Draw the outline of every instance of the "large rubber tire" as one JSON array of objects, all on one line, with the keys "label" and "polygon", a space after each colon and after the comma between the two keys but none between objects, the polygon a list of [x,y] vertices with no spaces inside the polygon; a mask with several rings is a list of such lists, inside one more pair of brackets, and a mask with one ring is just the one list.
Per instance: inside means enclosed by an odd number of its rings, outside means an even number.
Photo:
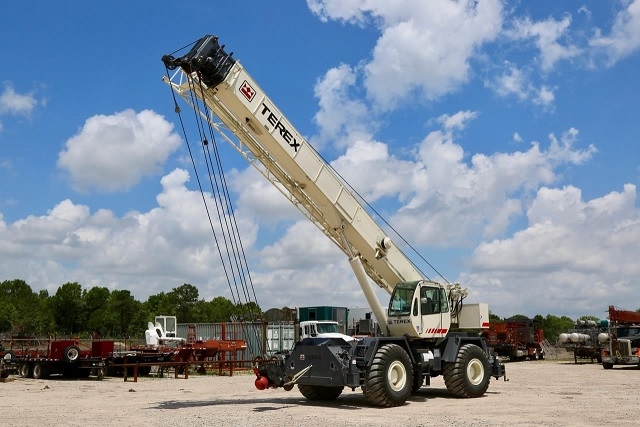
[{"label": "large rubber tire", "polygon": [[388,407],[393,407],[403,405],[410,395],[412,390],[413,376],[413,371],[411,361],[406,351],[398,345],[394,344],[387,344],[380,347],[376,353],[372,363],[366,375],[365,384],[363,391],[364,396],[367,401],[377,406]]},{"label": "large rubber tire", "polygon": [[36,379],[42,379],[46,378],[47,375],[45,366],[40,363],[36,363],[33,367],[33,372],[32,370],[33,378]]},{"label": "large rubber tire", "polygon": [[32,376],[32,370],[29,364],[28,363],[24,363],[20,366],[19,371],[19,373],[20,377],[25,378],[31,378]]},{"label": "large rubber tire", "polygon": [[63,353],[63,360],[68,363],[73,363],[77,362],[80,357],[80,351],[79,347],[74,345],[69,345],[71,346],[66,347]]},{"label": "large rubber tire", "polygon": [[604,363],[603,361],[602,365],[604,369],[611,369],[613,368],[613,364],[611,363]]},{"label": "large rubber tire", "polygon": [[341,394],[344,387],[340,386],[336,387],[329,386],[325,386],[309,385],[298,384],[299,390],[303,396],[309,400],[316,401],[325,401],[334,400],[338,398]]},{"label": "large rubber tire", "polygon": [[445,384],[450,393],[457,397],[470,398],[482,397],[488,388],[490,381],[490,367],[487,355],[480,347],[474,344],[465,344],[459,350],[455,362],[448,362],[443,365],[443,375]]}]

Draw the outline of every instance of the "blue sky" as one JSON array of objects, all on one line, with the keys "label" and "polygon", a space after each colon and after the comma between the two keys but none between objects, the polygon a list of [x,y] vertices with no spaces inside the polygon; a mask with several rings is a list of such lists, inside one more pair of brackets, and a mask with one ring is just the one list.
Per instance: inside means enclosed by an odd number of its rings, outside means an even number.
[{"label": "blue sky", "polygon": [[[640,0],[514,2],[326,0],[260,2],[262,1],[192,1],[178,8],[175,2],[110,2],[104,5],[70,1],[63,7],[42,1],[5,4],[0,22],[5,35],[3,72],[0,81],[0,280],[25,279],[34,290],[48,289],[51,294],[64,282],[131,290],[138,299],[188,283],[198,286],[201,297],[231,296],[221,271],[168,87],[160,81],[165,72],[160,58],[208,34],[216,34],[302,134],[414,247],[450,281],[459,281],[471,291],[468,301],[484,301],[499,316],[547,314],[605,316],[608,305],[639,309],[637,251],[640,241],[640,217],[637,204],[640,70]],[[258,302],[263,308],[314,305],[362,307],[366,304],[345,257],[244,161],[229,149],[224,160]]]}]

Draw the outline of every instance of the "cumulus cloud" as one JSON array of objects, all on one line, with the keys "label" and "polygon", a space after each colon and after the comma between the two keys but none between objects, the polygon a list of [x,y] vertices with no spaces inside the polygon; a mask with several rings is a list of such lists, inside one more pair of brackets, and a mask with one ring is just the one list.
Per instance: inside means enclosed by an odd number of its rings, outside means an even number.
[{"label": "cumulus cloud", "polygon": [[502,66],[501,72],[491,78],[493,79],[485,82],[486,86],[494,91],[499,96],[505,98],[515,97],[520,102],[531,102],[536,105],[540,106],[544,109],[552,110],[555,99],[555,87],[551,87],[544,85],[537,87],[533,84],[531,75],[529,71],[518,67],[517,65],[510,62],[505,62]]},{"label": "cumulus cloud", "polygon": [[[200,287],[202,297],[229,294],[218,247],[222,249],[222,256],[226,257],[228,247],[222,239],[220,226],[214,219],[214,225],[219,241],[214,239],[203,205],[201,194],[186,187],[190,175],[185,170],[177,169],[161,178],[162,190],[157,197],[158,205],[147,212],[131,211],[119,218],[110,211],[102,209],[92,213],[88,206],[77,204],[68,199],[59,203],[42,216],[30,216],[11,223],[0,220],[0,268],[5,278],[18,277],[24,279],[35,289],[47,288],[52,291],[67,281],[77,281],[88,287],[97,285],[130,290],[138,299],[188,282]],[[236,217],[242,240],[249,247],[255,242],[256,228],[242,217]],[[215,200],[208,194],[205,199],[213,211]]]},{"label": "cumulus cloud", "polygon": [[4,114],[21,115],[29,115],[35,108],[39,102],[36,98],[33,92],[22,94],[16,92],[13,86],[10,82],[6,82],[0,95],[0,115]]},{"label": "cumulus cloud", "polygon": [[603,311],[609,304],[627,307],[627,301],[636,300],[636,278],[640,271],[635,254],[640,235],[640,213],[635,205],[637,197],[635,185],[627,184],[622,192],[614,191],[601,197],[585,201],[580,190],[572,185],[559,188],[541,187],[527,211],[528,226],[508,238],[494,240],[478,245],[471,259],[471,271],[463,277],[480,293],[494,301],[494,309],[505,313],[556,313],[560,312],[589,313],[594,300],[601,296]]},{"label": "cumulus cloud", "polygon": [[609,34],[605,35],[601,29],[596,29],[594,36],[590,39],[590,45],[594,48],[596,53],[603,53],[608,59],[608,64],[612,65],[624,58],[637,51],[640,47],[640,0],[627,0],[623,2],[625,7],[616,14],[614,21]]},{"label": "cumulus cloud", "polygon": [[366,12],[366,7],[365,2],[357,0],[353,1],[327,0],[307,0],[307,7],[323,22],[327,22],[334,19],[357,25],[361,25],[366,19],[365,10]]},{"label": "cumulus cloud", "polygon": [[547,149],[543,149],[540,143],[534,141],[528,150],[509,153],[496,153],[489,155],[478,153],[467,159],[462,146],[456,143],[451,132],[433,131],[422,141],[417,150],[411,177],[408,181],[411,194],[393,218],[396,229],[401,230],[401,234],[411,235],[415,242],[443,246],[468,244],[480,236],[491,238],[505,232],[513,219],[521,213],[527,192],[535,191],[539,186],[555,183],[558,178],[558,168],[567,164],[579,164],[589,159],[596,150],[592,146],[582,149],[576,147],[578,130],[570,129],[558,138],[552,133],[549,137],[550,141]]},{"label": "cumulus cloud", "polygon": [[571,44],[561,45],[560,39],[568,37],[568,30],[571,23],[571,16],[566,15],[560,20],[556,20],[552,18],[535,22],[528,18],[515,19],[512,25],[513,27],[504,33],[515,40],[527,40],[532,39],[539,51],[539,62],[540,68],[544,71],[550,71],[558,61],[571,59],[581,54],[581,48]]},{"label": "cumulus cloud", "polygon": [[276,227],[282,223],[288,223],[301,218],[301,214],[283,194],[273,185],[268,181],[254,168],[250,167],[240,171],[235,170],[228,174],[230,188],[237,196],[235,203],[238,212],[247,217],[257,224],[263,225],[270,229]]},{"label": "cumulus cloud", "polygon": [[474,111],[460,111],[452,115],[444,114],[438,117],[437,121],[442,124],[445,130],[462,129],[466,127],[468,121],[475,119],[478,115],[478,112]]},{"label": "cumulus cloud", "polygon": [[[0,117],[5,116],[16,116],[29,117],[38,105],[44,104],[44,100],[38,100],[34,91],[23,93],[17,93],[11,82],[5,82],[0,93]],[[3,123],[0,121],[0,132],[2,132],[4,127]]]},{"label": "cumulus cloud", "polygon": [[161,173],[161,167],[166,161],[170,154],[176,151],[181,142],[180,138],[173,130],[173,125],[160,115],[150,110],[145,110],[137,113],[131,109],[109,115],[97,115],[88,119],[78,133],[67,141],[64,148],[59,154],[57,165],[68,173],[71,184],[78,191],[100,190],[110,192],[128,189],[139,182],[142,177]]},{"label": "cumulus cloud", "polygon": [[378,26],[382,33],[373,50],[372,57],[364,66],[364,84],[369,98],[382,110],[389,110],[402,101],[434,100],[449,92],[457,89],[469,79],[470,67],[469,62],[483,44],[494,40],[498,35],[502,25],[502,3],[497,0],[479,2],[469,1],[452,2],[444,1],[414,2],[409,0],[392,2],[375,2],[367,0],[344,2],[330,0],[318,1],[309,0],[308,4],[311,10],[323,20],[332,19],[361,25],[369,15]]}]

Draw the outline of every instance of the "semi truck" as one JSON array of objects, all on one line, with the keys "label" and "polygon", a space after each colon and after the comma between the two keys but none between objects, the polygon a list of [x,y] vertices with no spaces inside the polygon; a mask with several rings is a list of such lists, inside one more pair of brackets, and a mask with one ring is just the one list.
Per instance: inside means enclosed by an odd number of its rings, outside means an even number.
[{"label": "semi truck", "polygon": [[604,369],[611,369],[615,365],[635,365],[640,367],[640,312],[619,309],[614,306],[609,306],[608,313],[609,326],[607,332],[600,333],[597,338],[602,345],[601,356],[602,365]]},{"label": "semi truck", "polygon": [[[382,336],[366,337],[348,342],[340,338],[309,337],[296,343],[290,354],[267,358],[257,357],[254,365],[255,385],[258,389],[283,388],[290,391],[295,385],[308,400],[332,400],[338,398],[345,388],[361,389],[366,400],[375,406],[390,407],[402,405],[412,393],[429,384],[432,377],[443,376],[446,387],[453,396],[472,398],[483,396],[488,389],[491,377],[506,379],[505,367],[490,352],[486,342],[478,332],[489,325],[488,304],[462,304],[468,292],[459,285],[434,281],[424,274],[376,222],[362,201],[346,182],[294,127],[242,65],[220,44],[216,36],[206,35],[194,43],[184,55],[178,56],[172,54],[161,56],[167,72],[163,79],[178,96],[194,109],[203,126],[208,127],[229,143],[345,254],[364,295],[381,328]],[[377,299],[376,285],[391,296],[385,305]],[[176,101],[175,110],[181,111]]]}]

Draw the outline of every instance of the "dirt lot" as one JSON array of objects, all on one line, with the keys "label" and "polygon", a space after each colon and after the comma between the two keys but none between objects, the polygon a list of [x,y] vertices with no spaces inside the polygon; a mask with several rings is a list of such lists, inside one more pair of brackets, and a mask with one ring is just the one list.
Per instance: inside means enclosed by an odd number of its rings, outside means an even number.
[{"label": "dirt lot", "polygon": [[441,377],[434,379],[431,386],[423,388],[402,407],[384,409],[368,405],[360,391],[346,390],[337,401],[320,404],[307,401],[295,388],[290,393],[281,389],[260,391],[253,387],[254,376],[248,375],[225,377],[192,375],[187,379],[143,377],[136,383],[118,378],[75,380],[52,379],[40,380],[17,378],[13,381],[0,384],[0,398],[2,402],[2,424],[16,426],[78,426],[87,427],[112,425],[168,427],[181,426],[360,426],[569,426],[638,425],[639,392],[637,387],[640,369],[620,367],[605,371],[599,364],[583,363],[575,364],[571,361],[544,360],[507,363],[507,381],[492,379],[488,392],[484,397],[476,399],[458,399],[449,397]]}]

